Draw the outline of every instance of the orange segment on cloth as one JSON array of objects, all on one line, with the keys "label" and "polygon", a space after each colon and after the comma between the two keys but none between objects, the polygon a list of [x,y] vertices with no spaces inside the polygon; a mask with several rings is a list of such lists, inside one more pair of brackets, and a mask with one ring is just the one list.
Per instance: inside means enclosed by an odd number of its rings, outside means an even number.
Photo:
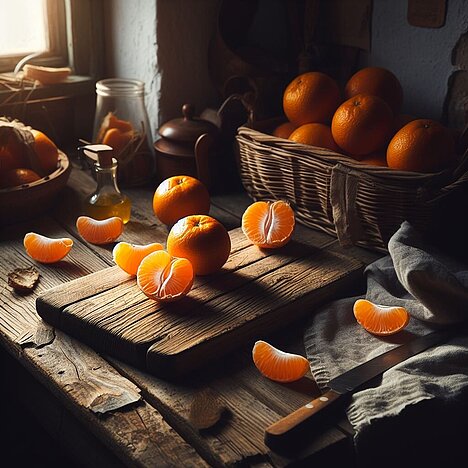
[{"label": "orange segment on cloth", "polygon": [[131,275],[136,275],[139,266],[142,260],[149,254],[163,249],[162,243],[153,243],[145,245],[135,245],[124,242],[120,242],[113,248],[113,260],[121,269]]},{"label": "orange segment on cloth", "polygon": [[73,240],[69,238],[58,238],[56,239],[47,237],[36,233],[30,232],[25,235],[23,243],[28,255],[35,260],[42,263],[54,263],[63,259],[69,252],[73,244]]},{"label": "orange segment on cloth", "polygon": [[264,201],[260,201],[254,203],[247,208],[242,217],[242,230],[249,240],[254,244],[262,248],[277,248],[286,244],[291,239],[295,224],[295,217],[292,209],[287,202],[283,201],[268,202]]},{"label": "orange segment on cloth", "polygon": [[364,299],[360,299],[355,302],[353,309],[355,317],[358,323],[369,332],[376,335],[380,335],[384,336],[393,334],[405,328],[409,321],[410,316],[405,308],[397,306],[388,306],[378,305]]},{"label": "orange segment on cloth", "polygon": [[110,243],[115,241],[123,232],[123,220],[119,217],[113,217],[102,220],[98,220],[85,216],[80,216],[76,222],[76,226],[79,233],[84,240],[97,245]]},{"label": "orange segment on cloth", "polygon": [[188,259],[172,257],[167,251],[159,250],[148,255],[143,259],[137,271],[137,283],[141,291],[148,297],[154,300],[165,301],[175,300],[187,294],[192,287],[194,275],[192,265]]},{"label": "orange segment on cloth", "polygon": [[231,246],[230,236],[224,226],[214,218],[204,215],[193,215],[180,219],[172,228],[168,236],[167,243],[167,249],[170,254],[177,257],[181,257],[189,259],[193,266],[194,271],[196,275],[206,275],[214,273],[221,269],[229,257]]},{"label": "orange segment on cloth", "polygon": [[309,363],[307,359],[300,355],[284,352],[274,347],[268,343],[260,340],[255,343],[252,352],[253,361],[258,370],[266,377],[272,380],[280,382],[290,382],[295,381],[303,377],[309,371]]}]

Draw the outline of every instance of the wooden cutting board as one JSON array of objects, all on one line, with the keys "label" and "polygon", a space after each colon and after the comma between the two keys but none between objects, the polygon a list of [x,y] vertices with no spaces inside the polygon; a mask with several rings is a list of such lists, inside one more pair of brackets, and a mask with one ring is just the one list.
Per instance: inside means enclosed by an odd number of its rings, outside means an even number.
[{"label": "wooden cutting board", "polygon": [[263,250],[251,245],[239,228],[230,232],[232,250],[229,260],[217,275],[196,278],[191,292],[181,300],[164,304],[148,299],[137,287],[135,278],[125,273],[117,267],[111,267],[48,290],[37,299],[36,306],[39,315],[47,322],[86,343],[98,351],[115,357],[160,376],[171,377],[179,376],[229,352],[250,340],[265,338],[268,333],[305,316],[312,315],[318,305],[343,294],[352,294],[362,281],[363,263],[346,255],[328,236],[298,226],[292,240],[282,249]]}]

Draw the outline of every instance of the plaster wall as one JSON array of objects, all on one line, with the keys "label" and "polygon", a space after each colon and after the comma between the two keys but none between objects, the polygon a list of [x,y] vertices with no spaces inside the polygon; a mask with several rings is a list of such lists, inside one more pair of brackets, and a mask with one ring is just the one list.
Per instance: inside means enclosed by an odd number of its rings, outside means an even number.
[{"label": "plaster wall", "polygon": [[468,31],[468,0],[448,0],[446,22],[442,28],[432,29],[411,26],[407,20],[407,0],[392,1],[386,0],[374,0],[373,5],[372,32],[372,52],[363,60],[370,65],[386,67],[393,71],[400,79],[404,92],[403,112],[411,114],[418,117],[440,119],[442,114],[449,76],[457,69],[451,64],[451,53],[461,34]]},{"label": "plaster wall", "polygon": [[160,82],[157,59],[156,20],[156,0],[104,0],[106,68],[106,77],[113,77],[138,79],[144,82],[146,95],[145,99],[153,138],[158,127],[158,97]]}]

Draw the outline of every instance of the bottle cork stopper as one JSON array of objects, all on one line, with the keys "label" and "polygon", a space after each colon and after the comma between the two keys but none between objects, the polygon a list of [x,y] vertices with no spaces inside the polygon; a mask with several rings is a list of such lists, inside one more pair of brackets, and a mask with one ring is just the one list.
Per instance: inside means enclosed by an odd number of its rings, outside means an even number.
[{"label": "bottle cork stopper", "polygon": [[82,150],[86,156],[96,162],[98,162],[101,167],[111,167],[116,161],[113,157],[113,149],[110,145],[96,144],[90,144],[79,147],[78,150]]}]

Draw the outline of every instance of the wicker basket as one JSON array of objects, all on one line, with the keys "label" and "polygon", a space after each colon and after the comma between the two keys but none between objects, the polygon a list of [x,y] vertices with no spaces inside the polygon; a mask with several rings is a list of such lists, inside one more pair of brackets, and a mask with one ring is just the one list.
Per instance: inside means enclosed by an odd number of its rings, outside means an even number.
[{"label": "wicker basket", "polygon": [[409,220],[417,229],[426,230],[436,219],[445,197],[468,182],[468,151],[463,154],[457,167],[435,174],[424,174],[394,170],[384,167],[364,165],[345,156],[323,149],[304,145],[272,136],[244,125],[238,129],[237,135],[239,166],[241,181],[249,195],[255,200],[282,199],[288,200],[295,209],[297,220],[306,226],[322,230],[338,238],[342,246],[358,245],[386,252],[388,240],[404,220]]}]

